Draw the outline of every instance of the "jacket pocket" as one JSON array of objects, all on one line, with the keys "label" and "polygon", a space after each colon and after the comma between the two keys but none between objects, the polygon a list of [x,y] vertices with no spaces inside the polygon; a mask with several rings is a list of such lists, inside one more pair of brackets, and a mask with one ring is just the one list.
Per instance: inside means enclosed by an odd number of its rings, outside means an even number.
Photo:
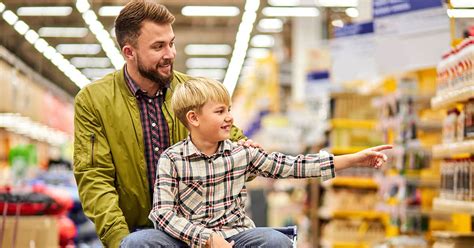
[{"label": "jacket pocket", "polygon": [[202,213],[204,209],[204,201],[205,199],[204,194],[204,190],[202,181],[196,181],[184,181],[180,182],[179,191],[179,201],[182,209],[185,214],[191,217],[193,215],[198,215]]},{"label": "jacket pocket", "polygon": [[93,168],[95,165],[95,146],[96,138],[95,133],[91,133],[90,136],[90,148],[91,146],[90,155],[90,164]]}]

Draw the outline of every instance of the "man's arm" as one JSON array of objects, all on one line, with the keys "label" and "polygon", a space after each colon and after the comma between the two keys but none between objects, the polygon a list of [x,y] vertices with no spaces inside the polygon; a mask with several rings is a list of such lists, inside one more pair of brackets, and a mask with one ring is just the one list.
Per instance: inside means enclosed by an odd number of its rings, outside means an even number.
[{"label": "man's arm", "polygon": [[75,128],[74,147],[74,174],[78,187],[80,200],[85,213],[95,224],[97,233],[103,244],[107,247],[118,247],[122,239],[129,234],[129,230],[121,209],[118,204],[118,195],[114,185],[115,177],[115,167],[112,161],[109,144],[104,134],[104,130],[90,101],[87,90],[78,94],[75,103],[75,115],[74,124]]},{"label": "man's arm", "polygon": [[[177,215],[177,211],[179,207],[179,195],[179,185],[178,176],[174,165],[170,158],[164,153],[160,157],[155,185],[153,201],[153,207],[148,218],[154,223],[155,227],[161,229],[170,235],[185,242],[192,247],[201,247],[205,246],[213,231],[200,225],[196,225],[192,223],[185,218]],[[194,192],[187,192],[191,195]]]}]

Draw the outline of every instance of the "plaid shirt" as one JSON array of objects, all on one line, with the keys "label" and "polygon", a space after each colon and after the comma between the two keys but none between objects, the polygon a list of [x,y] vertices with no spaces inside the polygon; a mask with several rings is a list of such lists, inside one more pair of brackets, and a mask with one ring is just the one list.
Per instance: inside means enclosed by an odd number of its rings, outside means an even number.
[{"label": "plaid shirt", "polygon": [[205,245],[211,233],[215,232],[226,238],[230,237],[243,231],[255,227],[254,222],[245,214],[245,205],[247,194],[245,183],[258,176],[274,178],[299,178],[320,177],[323,181],[335,177],[333,156],[323,151],[318,154],[291,156],[275,152],[269,154],[259,149],[241,146],[228,140],[220,142],[217,152],[213,156],[208,156],[200,152],[194,145],[189,138],[171,147],[163,153],[160,159],[153,200],[153,207],[149,217],[155,223],[155,228],[163,230],[172,236],[185,242],[192,247]]},{"label": "plaid shirt", "polygon": [[126,81],[129,88],[136,98],[139,108],[142,126],[145,149],[145,158],[147,163],[148,173],[147,177],[149,182],[150,194],[152,194],[154,182],[156,175],[156,166],[162,152],[170,146],[170,142],[168,125],[162,112],[161,107],[164,101],[166,90],[169,86],[168,84],[164,90],[159,90],[154,97],[149,97],[145,91],[142,91],[129,75],[125,67],[124,72]]}]

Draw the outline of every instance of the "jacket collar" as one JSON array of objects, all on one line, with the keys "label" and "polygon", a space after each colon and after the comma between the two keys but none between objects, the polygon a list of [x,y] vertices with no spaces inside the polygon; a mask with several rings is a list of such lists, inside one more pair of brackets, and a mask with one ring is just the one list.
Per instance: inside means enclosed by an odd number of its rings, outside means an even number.
[{"label": "jacket collar", "polygon": [[[186,157],[205,157],[208,155],[203,154],[193,143],[191,140],[191,136],[189,134],[187,138],[187,139],[183,141],[183,156]],[[232,142],[228,139],[219,142],[219,145],[217,151],[213,156],[217,155],[226,154],[230,153],[232,149]]]}]

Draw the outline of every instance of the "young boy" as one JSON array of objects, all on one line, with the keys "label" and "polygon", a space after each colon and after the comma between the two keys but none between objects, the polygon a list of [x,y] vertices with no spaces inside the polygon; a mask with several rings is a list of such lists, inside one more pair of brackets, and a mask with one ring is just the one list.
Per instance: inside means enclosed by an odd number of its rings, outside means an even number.
[{"label": "young boy", "polygon": [[253,221],[245,214],[245,204],[247,193],[245,183],[259,176],[274,178],[301,178],[318,177],[325,180],[335,177],[335,171],[354,166],[367,166],[379,168],[388,158],[379,151],[392,148],[390,145],[378,146],[351,155],[335,156],[322,151],[318,154],[291,156],[276,152],[267,153],[257,148],[245,147],[232,143],[229,139],[233,118],[230,112],[230,97],[223,84],[214,80],[202,78],[196,78],[177,87],[172,98],[172,108],[182,123],[186,126],[190,133],[189,137],[171,147],[162,154],[159,162],[154,192],[153,207],[149,216],[161,236],[164,232],[169,235],[169,246],[181,247],[186,244],[195,247],[205,246],[210,247],[291,247],[293,242],[284,235],[270,228],[255,228]]}]

